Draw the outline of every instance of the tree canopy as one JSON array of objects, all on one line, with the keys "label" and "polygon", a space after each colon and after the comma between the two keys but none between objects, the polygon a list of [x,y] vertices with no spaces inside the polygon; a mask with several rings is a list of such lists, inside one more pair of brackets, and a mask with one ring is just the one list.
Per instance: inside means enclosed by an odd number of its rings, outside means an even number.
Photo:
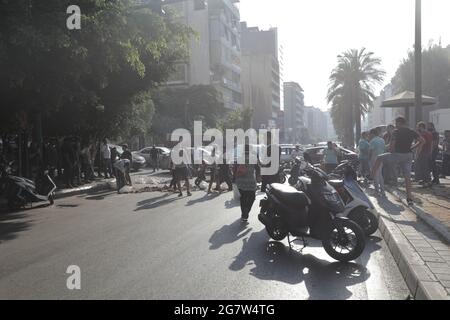
[{"label": "tree canopy", "polygon": [[385,74],[385,72],[380,69],[381,59],[374,57],[374,53],[363,48],[359,50],[353,49],[345,52],[338,56],[338,64],[331,74],[327,98],[329,103],[332,103],[331,114],[336,131],[346,145],[353,146],[355,142],[354,129],[356,125],[356,140],[360,139],[361,131],[361,119],[373,106],[373,101],[375,97],[373,85],[381,83]]},{"label": "tree canopy", "polygon": [[[428,48],[424,50],[422,55],[423,65],[422,80],[423,94],[437,98],[439,102],[439,107],[450,107],[450,46],[444,48],[440,45],[435,45],[431,44]],[[414,51],[409,51],[407,58],[404,59],[397,70],[392,82],[396,94],[407,90],[414,92],[415,90],[415,58]],[[432,109],[427,107],[426,110]]]},{"label": "tree canopy", "polygon": [[81,10],[81,30],[69,30],[66,25],[67,9],[74,2],[69,0],[0,0],[0,92],[2,104],[0,111],[2,128],[9,124],[17,126],[16,115],[23,111],[30,117],[36,113],[41,113],[48,134],[62,134],[73,133],[123,135],[145,131],[150,126],[154,109],[150,90],[166,80],[176,62],[187,58],[189,40],[193,33],[191,29],[176,21],[170,10],[164,15],[157,14],[148,9],[135,9],[135,0],[81,0],[76,2]]}]

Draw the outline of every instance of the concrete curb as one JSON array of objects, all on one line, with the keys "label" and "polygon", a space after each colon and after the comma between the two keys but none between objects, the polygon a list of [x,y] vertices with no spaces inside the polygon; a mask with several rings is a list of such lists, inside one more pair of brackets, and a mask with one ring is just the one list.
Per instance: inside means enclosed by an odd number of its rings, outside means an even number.
[{"label": "concrete curb", "polygon": [[387,217],[380,215],[379,224],[379,230],[386,242],[412,295],[415,300],[449,300],[446,289],[440,284],[431,271],[425,264],[406,238],[394,222],[389,221]]},{"label": "concrete curb", "polygon": [[450,243],[450,231],[437,219],[432,216],[417,205],[409,206],[405,200],[403,192],[395,188],[387,187],[386,186],[386,190],[400,201],[420,218],[435,231],[448,243]]},{"label": "concrete curb", "polygon": [[73,196],[77,195],[86,194],[90,192],[94,192],[101,191],[111,190],[110,186],[109,186],[108,182],[101,182],[94,185],[84,186],[79,188],[66,190],[68,189],[57,190],[55,193],[55,199],[59,199]]}]

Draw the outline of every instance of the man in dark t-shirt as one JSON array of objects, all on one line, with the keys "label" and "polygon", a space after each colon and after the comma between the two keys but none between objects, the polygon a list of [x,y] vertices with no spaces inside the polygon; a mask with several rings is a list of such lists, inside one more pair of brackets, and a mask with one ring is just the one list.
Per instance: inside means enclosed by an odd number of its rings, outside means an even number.
[{"label": "man in dark t-shirt", "polygon": [[383,162],[387,161],[396,166],[399,166],[404,176],[407,196],[407,201],[409,205],[413,204],[411,189],[411,174],[413,155],[413,151],[417,148],[422,146],[425,142],[424,138],[422,137],[416,132],[408,128],[406,124],[406,120],[402,117],[396,118],[396,128],[393,133],[392,139],[390,146],[391,153],[384,154],[379,156],[374,165],[372,171],[372,176],[375,176],[380,167]]}]

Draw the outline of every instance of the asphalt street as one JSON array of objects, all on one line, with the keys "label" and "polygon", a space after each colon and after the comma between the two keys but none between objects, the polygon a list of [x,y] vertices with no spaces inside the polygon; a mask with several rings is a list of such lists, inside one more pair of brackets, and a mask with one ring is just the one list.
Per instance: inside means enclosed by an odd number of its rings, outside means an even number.
[{"label": "asphalt street", "polygon": [[[257,218],[259,194],[252,211],[248,226],[240,224],[240,207],[231,200],[232,193],[207,196],[202,190],[189,197],[178,198],[176,194],[161,193],[119,194],[106,192],[57,200],[53,206],[0,215],[0,299],[245,299],[405,299],[410,293],[384,241],[378,233],[369,239],[364,254],[352,264],[338,263],[328,256],[318,241],[311,241],[302,252],[290,251],[286,240],[280,243],[271,241]],[[66,272],[69,265],[78,265],[81,271],[81,290],[69,290],[65,284],[69,276]],[[302,247],[300,243],[295,247],[298,251]]]}]

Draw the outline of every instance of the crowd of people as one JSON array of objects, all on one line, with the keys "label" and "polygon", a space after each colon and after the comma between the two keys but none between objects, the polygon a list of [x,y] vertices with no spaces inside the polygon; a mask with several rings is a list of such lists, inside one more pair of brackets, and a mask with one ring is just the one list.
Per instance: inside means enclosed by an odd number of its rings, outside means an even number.
[{"label": "crowd of people", "polygon": [[362,176],[373,178],[375,189],[379,196],[385,197],[385,183],[395,185],[397,182],[398,173],[401,173],[405,180],[408,205],[413,203],[412,192],[412,171],[414,163],[414,180],[424,187],[428,188],[435,184],[439,184],[441,175],[445,176],[450,174],[450,132],[447,132],[442,144],[443,159],[442,166],[442,173],[438,169],[437,160],[440,150],[440,136],[433,123],[418,122],[416,130],[408,128],[406,120],[402,117],[398,117],[395,121],[395,125],[389,125],[385,134],[383,136],[380,128],[375,128],[367,132],[363,133],[358,145]]},{"label": "crowd of people", "polygon": [[[77,136],[69,136],[61,138],[45,138],[42,148],[39,148],[36,142],[25,143],[23,147],[13,141],[2,141],[2,148],[1,153],[2,161],[7,162],[15,163],[15,174],[24,176],[33,179],[44,171],[48,171],[49,175],[57,184],[60,188],[73,188],[93,181],[99,178],[111,178],[116,176],[116,170],[113,165],[118,159],[128,159],[131,166],[132,156],[127,145],[122,145],[123,151],[120,155],[115,147],[109,144],[105,137],[102,142],[98,143],[83,140]],[[19,164],[17,148],[20,148],[21,158],[21,165]],[[128,172],[126,175],[127,184],[131,184],[131,180]]]}]

